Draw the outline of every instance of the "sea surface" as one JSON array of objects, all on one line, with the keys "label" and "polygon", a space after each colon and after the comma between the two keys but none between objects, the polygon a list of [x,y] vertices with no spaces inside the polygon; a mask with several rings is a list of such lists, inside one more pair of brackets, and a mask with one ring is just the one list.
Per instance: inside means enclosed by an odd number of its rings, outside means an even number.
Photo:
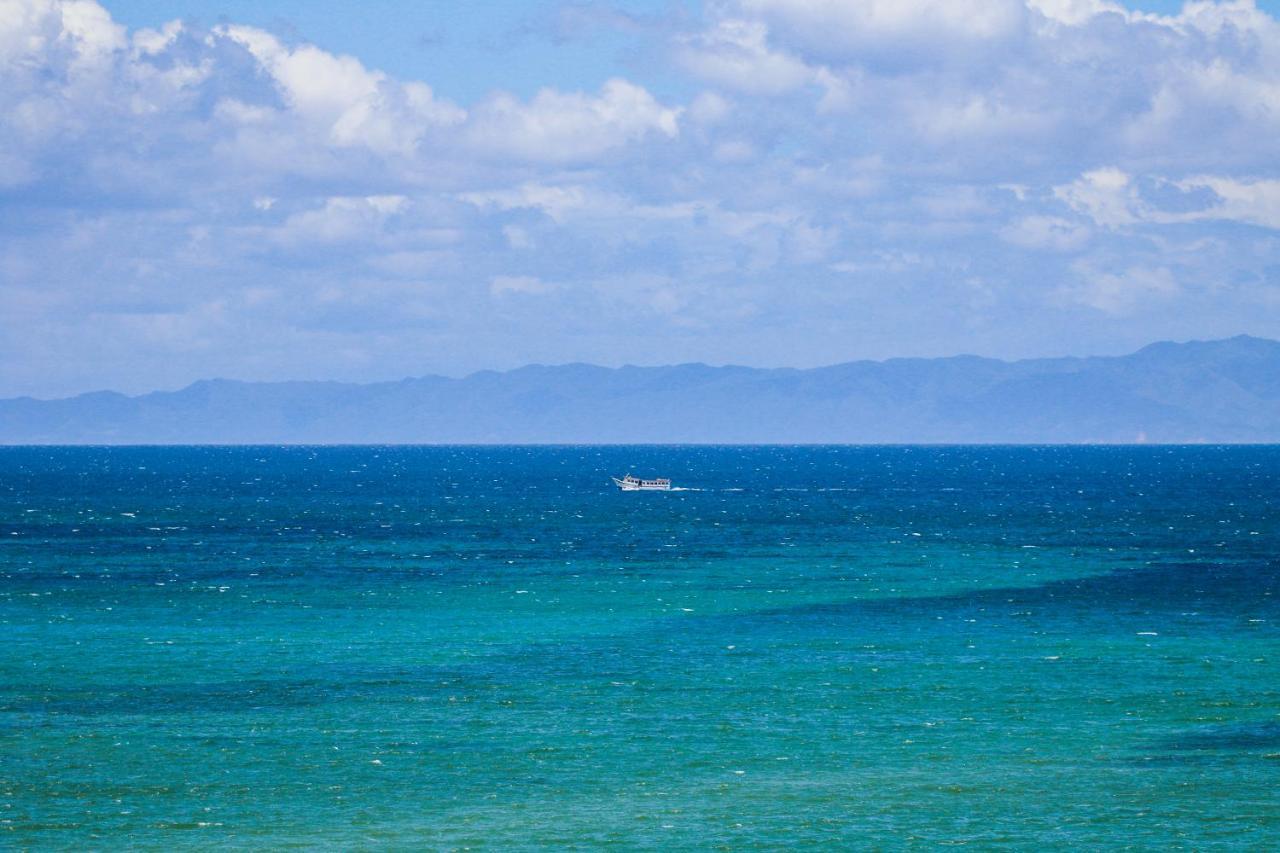
[{"label": "sea surface", "polygon": [[[313,848],[776,848],[787,846],[1132,849],[1280,849],[1280,447],[354,447],[342,448],[0,448],[0,848],[67,849]],[[672,476],[680,491],[620,494],[609,475]]]}]

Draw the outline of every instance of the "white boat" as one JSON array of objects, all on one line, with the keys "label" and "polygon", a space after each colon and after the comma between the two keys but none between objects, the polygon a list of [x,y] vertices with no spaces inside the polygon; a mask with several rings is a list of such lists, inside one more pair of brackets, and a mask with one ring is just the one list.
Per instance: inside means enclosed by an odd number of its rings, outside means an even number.
[{"label": "white boat", "polygon": [[623,479],[612,477],[613,481],[622,491],[647,490],[668,490],[672,489],[670,479],[663,478],[645,479],[638,478],[628,473]]}]

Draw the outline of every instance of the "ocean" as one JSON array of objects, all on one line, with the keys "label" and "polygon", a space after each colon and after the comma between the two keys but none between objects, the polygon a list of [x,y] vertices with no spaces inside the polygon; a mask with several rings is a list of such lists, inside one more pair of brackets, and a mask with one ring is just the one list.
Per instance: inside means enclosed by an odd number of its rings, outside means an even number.
[{"label": "ocean", "polygon": [[[797,847],[1280,848],[1280,447],[645,447],[4,448],[0,462],[0,847],[45,849],[261,847],[487,849],[620,847],[727,849]],[[673,478],[673,492],[619,493],[608,479],[628,473]]]}]

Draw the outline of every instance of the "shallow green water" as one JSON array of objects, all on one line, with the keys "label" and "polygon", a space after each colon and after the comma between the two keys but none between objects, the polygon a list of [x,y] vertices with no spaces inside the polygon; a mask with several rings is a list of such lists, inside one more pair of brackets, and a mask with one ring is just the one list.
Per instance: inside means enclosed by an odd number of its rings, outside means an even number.
[{"label": "shallow green water", "polygon": [[[726,848],[834,843],[863,846],[1272,847],[1280,846],[1280,448],[649,448],[2,449],[0,462],[0,844],[19,847],[492,847],[601,845]],[[620,495],[607,478],[627,472],[672,476],[689,491]]]}]

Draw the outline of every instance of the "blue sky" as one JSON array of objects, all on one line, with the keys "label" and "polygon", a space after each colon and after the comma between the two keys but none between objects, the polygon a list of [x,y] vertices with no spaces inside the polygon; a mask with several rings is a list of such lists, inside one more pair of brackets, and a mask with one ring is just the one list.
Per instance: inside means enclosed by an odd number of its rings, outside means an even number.
[{"label": "blue sky", "polygon": [[969,353],[1006,357],[1124,352],[1155,339],[1280,334],[1280,2],[1118,3],[1105,0],[617,0],[594,2],[394,3],[0,0],[0,396],[177,387],[202,377],[369,380],[571,361],[654,364],[687,361],[805,366],[862,358]]},{"label": "blue sky", "polygon": [[[706,19],[704,4],[693,0],[616,0],[606,3],[557,3],[552,0],[488,0],[480,4],[451,0],[364,0],[355,14],[350,3],[325,0],[302,2],[266,2],[251,0],[128,0],[106,3],[116,20],[131,27],[156,27],[176,17],[212,25],[223,21],[254,25],[290,38],[304,39],[330,51],[351,54],[399,78],[428,80],[435,89],[455,100],[472,101],[498,88],[529,97],[540,87],[593,88],[614,75],[642,74],[649,90],[666,95],[687,95],[697,83],[665,67],[665,55],[648,42],[653,30]],[[1130,9],[1176,15],[1182,0],[1146,0],[1124,4]],[[633,27],[608,26],[609,17],[636,19]],[[1275,15],[1280,0],[1262,0],[1256,6]]]},{"label": "blue sky", "polygon": [[396,0],[364,0],[357,15],[348,2],[267,3],[238,0],[223,3],[135,0],[108,4],[116,19],[133,27],[157,26],[175,17],[215,24],[224,21],[249,24],[292,38],[304,39],[333,52],[351,54],[399,78],[427,80],[438,91],[457,101],[471,102],[496,89],[528,97],[542,87],[594,88],[611,77],[643,70],[647,79],[658,78],[668,94],[688,90],[682,76],[664,73],[659,56],[645,62],[645,33],[613,25],[603,11],[620,20],[630,16],[639,25],[663,26],[667,20],[701,14],[698,5],[662,0],[622,0],[598,7],[517,0],[465,3],[436,0],[410,4]]}]

